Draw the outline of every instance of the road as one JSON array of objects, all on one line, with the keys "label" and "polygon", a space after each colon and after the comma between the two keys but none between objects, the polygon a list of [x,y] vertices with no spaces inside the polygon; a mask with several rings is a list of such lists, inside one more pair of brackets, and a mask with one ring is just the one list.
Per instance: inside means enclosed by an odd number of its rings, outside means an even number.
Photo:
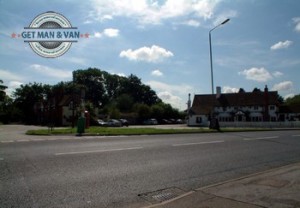
[{"label": "road", "polygon": [[208,185],[276,167],[300,161],[300,130],[288,131],[251,132],[231,133],[191,134],[144,136],[112,137],[79,137],[67,136],[32,138],[23,139],[18,141],[0,141],[0,201],[1,207],[121,207],[138,207],[157,202],[149,200],[147,196],[153,192],[170,188],[182,194],[194,189]]}]

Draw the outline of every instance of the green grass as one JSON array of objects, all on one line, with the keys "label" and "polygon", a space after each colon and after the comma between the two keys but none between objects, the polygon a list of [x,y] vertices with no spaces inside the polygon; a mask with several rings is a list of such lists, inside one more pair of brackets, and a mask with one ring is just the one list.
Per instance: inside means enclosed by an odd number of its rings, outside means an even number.
[{"label": "green grass", "polygon": [[[112,135],[110,136],[121,135],[143,135],[164,134],[169,134],[190,133],[198,133],[211,132],[215,132],[215,130],[211,130],[206,128],[188,129],[170,129],[148,128],[139,128],[109,127],[90,127],[89,129],[85,129],[85,131],[84,135],[98,135],[107,136]],[[55,128],[51,131],[47,129],[31,130],[29,130],[25,133],[28,135],[61,135],[74,134],[78,133],[76,128],[70,129],[72,128]]]},{"label": "green grass", "polygon": [[[167,134],[174,134],[195,133],[208,133],[219,132],[212,129],[205,128],[201,128],[179,129],[170,129],[148,128],[131,128],[119,127],[121,128],[115,127],[90,127],[89,129],[85,129],[85,133],[82,135],[88,135],[92,136],[95,135],[104,136],[127,135],[144,135]],[[72,128],[55,128],[51,131],[47,129],[29,130],[25,133],[28,135],[69,135],[78,133],[76,128],[70,129]],[[231,132],[252,131],[258,131],[267,130],[269,129],[239,128],[224,128],[220,130],[223,132]]]}]

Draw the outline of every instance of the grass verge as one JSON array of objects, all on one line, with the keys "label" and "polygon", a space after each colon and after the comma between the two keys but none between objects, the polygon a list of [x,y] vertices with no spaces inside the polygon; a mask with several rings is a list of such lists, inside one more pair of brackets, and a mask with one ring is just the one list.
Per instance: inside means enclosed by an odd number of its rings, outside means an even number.
[{"label": "grass verge", "polygon": [[[217,132],[219,131],[211,129],[206,128],[202,128],[180,129],[174,129],[146,128],[127,128],[119,127],[121,128],[115,127],[90,127],[89,129],[85,129],[85,133],[82,135],[93,136],[105,136],[128,135],[144,135],[167,134],[173,134],[196,133],[210,133]],[[47,129],[29,130],[25,133],[28,135],[61,135],[76,134],[77,130],[76,128],[70,129],[72,128],[55,128],[51,131]],[[229,132],[252,131],[260,131],[264,130],[265,131],[269,129],[263,129],[243,128],[225,128],[220,130],[223,132]]]}]

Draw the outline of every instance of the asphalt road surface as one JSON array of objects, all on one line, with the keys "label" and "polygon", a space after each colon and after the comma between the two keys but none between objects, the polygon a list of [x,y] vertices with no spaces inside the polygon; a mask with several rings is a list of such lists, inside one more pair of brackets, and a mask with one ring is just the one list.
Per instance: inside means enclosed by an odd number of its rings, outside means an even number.
[{"label": "asphalt road surface", "polygon": [[33,138],[26,138],[19,141],[0,141],[0,207],[81,207],[139,207],[156,202],[147,200],[147,194],[160,190],[171,188],[185,192],[208,185],[276,167],[300,161],[300,130],[288,131],[196,134],[114,137],[80,137],[66,136]]}]

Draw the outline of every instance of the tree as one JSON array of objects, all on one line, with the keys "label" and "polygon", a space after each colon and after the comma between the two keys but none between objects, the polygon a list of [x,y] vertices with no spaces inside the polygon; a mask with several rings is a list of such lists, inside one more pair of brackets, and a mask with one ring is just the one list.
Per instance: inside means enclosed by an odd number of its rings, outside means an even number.
[{"label": "tree", "polygon": [[261,90],[260,89],[255,87],[252,92],[254,93],[255,92],[261,92]]},{"label": "tree", "polygon": [[164,115],[164,109],[161,103],[157,103],[159,104],[152,105],[151,108],[152,117],[157,119],[160,120],[165,118]]},{"label": "tree", "polygon": [[121,84],[122,86],[121,92],[124,93],[131,95],[135,102],[138,103],[143,103],[148,105],[152,105],[160,102],[161,101],[153,90],[148,86],[143,84],[140,79],[136,76],[131,74],[127,79],[123,79]]},{"label": "tree", "polygon": [[129,95],[127,94],[123,94],[119,96],[116,100],[117,106],[121,112],[128,112],[132,109],[134,102],[133,98]]},{"label": "tree", "polygon": [[104,78],[103,82],[105,89],[105,96],[106,96],[108,100],[113,100],[120,96],[122,92],[121,91],[121,86],[122,80],[126,79],[127,78],[116,75],[113,75],[106,72],[102,72],[103,74],[103,78]]},{"label": "tree", "polygon": [[151,114],[151,110],[149,106],[145,104],[138,103],[134,105],[135,112],[136,112],[140,121],[142,121],[146,119],[150,118]]},{"label": "tree", "polygon": [[239,93],[245,93],[246,91],[242,88],[240,88],[238,92]]},{"label": "tree", "polygon": [[7,89],[7,86],[1,84],[4,82],[1,80],[0,81],[0,103],[2,100],[3,102],[6,96],[5,89]]},{"label": "tree", "polygon": [[285,104],[290,105],[300,105],[300,94],[298,95],[293,96],[295,97],[288,98],[285,100]]},{"label": "tree", "polygon": [[98,103],[106,104],[108,100],[107,101],[106,92],[104,86],[104,78],[103,73],[98,69],[94,68],[90,68],[86,70],[77,70],[73,72],[73,80],[75,84],[84,86],[85,92],[85,99],[90,101],[95,105],[93,106],[97,106],[100,104]]},{"label": "tree", "polygon": [[51,91],[51,89],[50,85],[46,85],[35,83],[28,83],[30,84],[22,85],[16,89],[13,95],[15,99],[15,103],[16,105],[20,110],[22,114],[21,120],[23,121],[27,124],[37,124],[37,119],[35,116],[38,110],[38,105],[36,104],[44,102],[44,100],[48,99],[48,97]]}]

